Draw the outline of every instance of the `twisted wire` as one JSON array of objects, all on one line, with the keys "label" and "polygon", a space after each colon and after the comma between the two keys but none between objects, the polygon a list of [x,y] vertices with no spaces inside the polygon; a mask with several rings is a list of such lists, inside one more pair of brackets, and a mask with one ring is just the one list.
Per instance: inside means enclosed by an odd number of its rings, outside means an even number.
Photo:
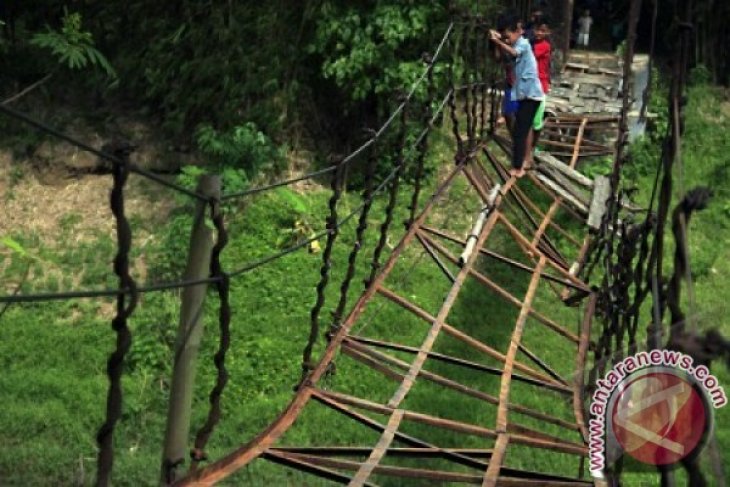
[{"label": "twisted wire", "polygon": [[207,197],[203,195],[168,181],[161,177],[134,164],[128,160],[128,156],[123,162],[117,154],[110,154],[106,151],[97,149],[62,132],[21,112],[0,104],[0,112],[35,127],[45,133],[67,142],[80,149],[93,154],[115,165],[123,164],[126,168],[126,172],[133,172],[158,183],[159,184],[202,201],[207,201]]},{"label": "twisted wire", "polygon": [[332,165],[323,169],[316,171],[297,177],[261,186],[223,195],[221,198],[222,201],[244,197],[271,190],[280,187],[292,184],[298,182],[315,178],[336,170],[336,165]]},{"label": "twisted wire", "polygon": [[221,416],[221,407],[220,400],[228,380],[228,374],[225,364],[226,354],[230,345],[230,323],[231,319],[230,294],[230,276],[223,270],[220,258],[221,254],[228,242],[228,234],[226,229],[220,200],[213,200],[210,205],[211,219],[216,230],[217,238],[211,252],[211,260],[210,269],[211,275],[217,278],[216,287],[219,300],[219,310],[218,314],[219,326],[219,346],[214,358],[214,364],[217,371],[215,384],[209,395],[209,402],[210,406],[207,418],[202,427],[197,432],[191,457],[193,461],[193,468],[206,457],[204,451],[206,445]]},{"label": "twisted wire", "polygon": [[454,65],[456,61],[457,53],[457,46],[455,42],[452,38],[449,38],[449,53],[448,82],[450,89],[450,94],[448,102],[450,117],[452,124],[452,132],[457,144],[457,148],[455,156],[455,161],[461,160],[464,153],[463,141],[460,136],[456,102],[457,91],[455,87],[455,80]]},{"label": "twisted wire", "polygon": [[397,158],[395,176],[390,187],[389,201],[386,210],[386,217],[380,228],[380,236],[379,241],[374,251],[371,266],[371,271],[369,277],[366,282],[368,286],[373,282],[380,268],[380,258],[387,241],[388,231],[392,221],[398,194],[400,178],[404,170],[405,162],[405,157],[404,150],[407,128],[407,110],[403,110],[401,114],[401,125],[398,137]]},{"label": "twisted wire", "polygon": [[368,160],[364,188],[362,196],[363,200],[363,204],[355,233],[355,240],[351,251],[348,258],[348,265],[345,276],[340,287],[340,298],[336,308],[333,314],[333,320],[330,329],[330,333],[334,333],[340,326],[346,305],[350,284],[355,273],[355,266],[358,255],[362,247],[364,234],[367,228],[367,218],[372,205],[375,174],[378,158],[377,145],[372,145]]},{"label": "twisted wire", "polygon": [[466,133],[468,146],[467,150],[471,150],[474,144],[473,135],[473,123],[471,107],[472,101],[470,100],[471,90],[471,83],[470,60],[471,48],[470,41],[471,37],[470,34],[473,30],[473,20],[471,20],[463,25],[461,42],[463,46],[462,57],[462,84],[466,87],[463,91],[463,110],[466,121]]},{"label": "twisted wire", "polygon": [[339,232],[339,226],[337,223],[337,210],[336,206],[341,194],[341,188],[342,170],[344,166],[340,164],[334,173],[331,183],[332,194],[329,200],[329,205],[330,215],[328,216],[326,225],[327,231],[327,241],[322,256],[322,264],[320,270],[320,279],[316,287],[316,300],[310,312],[310,332],[307,343],[303,351],[302,366],[302,380],[304,380],[307,374],[313,369],[314,365],[312,362],[312,352],[319,333],[319,316],[325,301],[325,296],[324,292],[329,280],[329,274],[331,267],[331,255],[333,246]]},{"label": "twisted wire", "polygon": [[428,71],[427,98],[424,105],[422,122],[424,126],[424,135],[418,139],[417,148],[416,168],[413,193],[409,207],[410,212],[407,224],[410,226],[414,220],[419,198],[424,169],[425,158],[428,150],[428,135],[432,127],[433,107],[435,95],[434,91],[433,60],[430,55],[424,55],[424,60],[429,66]]},{"label": "twisted wire", "polygon": [[97,469],[96,486],[103,487],[110,485],[114,455],[113,444],[113,433],[117,422],[121,416],[123,395],[121,381],[125,356],[131,346],[132,338],[126,321],[134,310],[138,299],[135,282],[130,275],[129,253],[131,248],[131,230],[124,209],[124,187],[129,175],[128,152],[120,150],[116,155],[113,167],[113,186],[110,196],[110,206],[116,222],[118,251],[114,260],[114,272],[119,277],[120,287],[130,289],[128,303],[126,294],[118,294],[117,299],[117,313],[111,324],[116,334],[116,348],[111,354],[107,362],[107,372],[109,383],[105,421],[99,429],[96,437],[99,448],[97,460]]},{"label": "twisted wire", "polygon": [[478,93],[479,87],[477,82],[478,78],[479,57],[480,51],[479,32],[476,25],[476,20],[474,20],[470,38],[472,58],[471,62],[469,64],[471,67],[471,93],[472,97],[471,112],[472,125],[471,136],[472,140],[470,150],[473,150],[476,145],[478,130]]},{"label": "twisted wire", "polygon": [[481,33],[482,39],[477,38],[477,43],[482,46],[481,53],[478,60],[480,60],[482,68],[481,75],[482,82],[479,83],[480,95],[479,120],[479,137],[483,139],[485,135],[484,130],[486,126],[487,96],[487,85],[486,80],[489,79],[489,63],[487,63],[487,57],[489,49],[487,46],[487,31],[483,28],[477,31]]}]

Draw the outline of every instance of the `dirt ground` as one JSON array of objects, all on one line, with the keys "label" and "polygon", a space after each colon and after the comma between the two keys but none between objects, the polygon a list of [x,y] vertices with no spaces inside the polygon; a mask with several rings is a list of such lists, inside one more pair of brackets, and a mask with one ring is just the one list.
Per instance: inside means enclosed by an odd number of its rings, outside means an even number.
[{"label": "dirt ground", "polygon": [[[88,175],[67,177],[60,171],[55,174],[46,173],[41,176],[22,162],[13,162],[12,155],[5,151],[0,151],[0,198],[3,208],[0,224],[0,235],[29,231],[34,232],[46,243],[52,245],[59,232],[59,225],[63,218],[73,214],[80,216],[74,226],[74,239],[81,240],[88,236],[92,230],[100,230],[111,235],[114,231],[115,225],[109,205],[109,195],[112,185],[111,175]],[[145,219],[164,220],[174,204],[171,198],[162,196],[159,190],[152,191],[151,185],[138,176],[132,174],[128,181],[128,189],[125,193],[125,207],[129,216],[135,215]]]},{"label": "dirt ground", "polygon": [[[112,185],[112,175],[82,175],[70,176],[66,171],[33,168],[29,161],[13,161],[12,155],[6,151],[0,151],[0,238],[16,236],[30,237],[46,250],[52,253],[60,253],[82,242],[92,242],[98,239],[100,234],[115,238],[116,225],[109,204],[109,196]],[[133,223],[133,245],[143,248],[153,242],[156,237],[150,230],[165,221],[171,211],[176,205],[175,199],[164,189],[134,174],[129,177],[125,194],[125,214]],[[147,268],[143,257],[135,259],[132,265],[135,276],[141,283],[147,280]],[[0,276],[10,263],[11,249],[0,243]],[[45,268],[44,277],[68,275],[66,270]],[[14,287],[21,276],[6,276],[6,287]],[[32,281],[35,273],[33,269],[28,279]],[[109,263],[114,255],[108,255]],[[72,280],[78,281],[79,275]]]}]

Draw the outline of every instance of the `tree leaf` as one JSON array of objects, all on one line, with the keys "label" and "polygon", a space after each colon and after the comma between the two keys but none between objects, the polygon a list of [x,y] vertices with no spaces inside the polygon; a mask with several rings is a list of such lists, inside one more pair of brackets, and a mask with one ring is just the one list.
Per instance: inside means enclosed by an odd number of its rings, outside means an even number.
[{"label": "tree leaf", "polygon": [[24,258],[28,257],[28,253],[21,244],[9,236],[6,236],[0,239],[0,243],[7,247]]}]

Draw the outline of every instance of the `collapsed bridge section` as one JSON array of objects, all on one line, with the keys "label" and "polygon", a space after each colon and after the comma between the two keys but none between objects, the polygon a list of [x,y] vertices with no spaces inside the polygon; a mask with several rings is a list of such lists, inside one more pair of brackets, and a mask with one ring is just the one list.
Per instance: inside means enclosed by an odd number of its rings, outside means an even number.
[{"label": "collapsed bridge section", "polygon": [[[332,335],[319,363],[303,380],[286,410],[261,434],[233,452],[180,480],[177,485],[208,484],[223,480],[259,458],[348,485],[372,485],[381,483],[438,481],[490,485],[591,485],[582,475],[586,448],[582,405],[583,367],[588,349],[592,300],[589,288],[569,268],[580,256],[585,219],[534,174],[519,180],[509,176],[503,162],[507,153],[494,144],[481,144],[458,161],[338,329]],[[443,276],[442,305],[430,310],[395,277],[402,255],[415,252],[427,256],[424,264]],[[467,226],[457,230],[443,212],[446,200],[457,197],[462,205],[473,210]],[[321,427],[321,443],[291,444],[299,425],[313,422]],[[375,397],[364,395],[356,381],[339,378],[345,374],[352,377],[377,375],[383,383]],[[351,438],[330,442],[342,420],[362,425],[361,444]],[[585,309],[565,307],[566,313],[555,316],[550,302],[561,302],[569,294],[573,304],[586,303]],[[422,330],[420,343],[405,343],[398,340],[406,326]],[[327,376],[336,362],[339,374],[333,389]],[[511,465],[509,451],[521,450],[520,461]]]}]

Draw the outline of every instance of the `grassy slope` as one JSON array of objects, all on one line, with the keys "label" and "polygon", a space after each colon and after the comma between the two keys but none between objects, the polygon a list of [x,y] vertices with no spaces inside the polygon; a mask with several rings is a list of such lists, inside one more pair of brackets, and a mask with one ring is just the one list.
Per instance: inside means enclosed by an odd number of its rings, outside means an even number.
[{"label": "grassy slope", "polygon": [[[101,423],[106,383],[103,366],[114,339],[100,301],[79,301],[60,304],[42,304],[11,307],[0,322],[0,357],[3,367],[0,383],[6,407],[0,418],[0,440],[6,447],[0,455],[0,477],[2,485],[54,485],[92,482],[95,458],[94,430]],[[309,329],[309,310],[314,298],[321,256],[300,252],[234,281],[232,291],[234,339],[227,363],[232,376],[224,398],[224,419],[211,440],[210,454],[215,457],[264,428],[288,402],[299,376],[299,357]],[[696,281],[695,292],[701,327],[718,326],[730,336],[724,278],[730,270],[728,211],[723,205],[730,177],[725,159],[724,135],[730,124],[719,94],[698,90],[693,93],[684,148],[685,187],[709,181],[718,188],[718,197],[711,208],[692,221],[691,242]],[[174,293],[146,295],[131,324],[138,338],[130,355],[130,372],[125,378],[126,407],[117,438],[116,485],[152,485],[157,473],[166,402],[165,383],[170,354],[167,345],[176,325],[178,300]],[[291,226],[291,208],[277,195],[261,196],[230,222],[232,240],[224,256],[227,269],[271,253],[282,229]],[[497,324],[513,321],[516,311],[497,304],[475,284],[469,284],[453,312],[453,322],[504,350],[509,339]],[[444,277],[416,253],[408,253],[393,272],[392,285],[433,313],[437,308],[447,287]],[[324,440],[338,444],[374,441],[374,434],[345,422],[321,408],[312,408],[282,444]],[[111,243],[109,237],[100,235],[95,244],[70,258],[71,251],[50,254],[30,237],[22,241],[27,247],[71,272],[75,263],[83,262],[90,271],[81,284],[94,288],[106,280]],[[367,335],[418,345],[425,329],[390,305],[375,303],[364,319]],[[466,402],[457,407],[430,384],[418,385],[405,405],[416,408],[427,404],[450,415],[489,426],[494,422],[492,411]],[[386,400],[382,379],[344,357],[338,357],[338,373],[330,380],[338,389]],[[214,378],[211,356],[215,348],[215,300],[212,294],[206,316],[207,335],[203,350],[194,420],[199,426],[206,412],[206,396]],[[255,485],[319,485],[318,480],[256,462],[232,481]],[[510,465],[537,467],[556,464],[567,473],[575,471],[576,462],[548,452],[532,457],[519,453],[507,459]],[[438,222],[458,232],[470,223],[454,216],[473,213],[474,208],[465,208],[457,185],[449,206],[439,210]],[[324,328],[335,301],[349,245],[335,247],[335,270],[322,320]],[[445,366],[434,369],[471,384],[480,379],[480,387],[493,393],[499,385]],[[717,412],[718,436],[721,452],[730,450],[728,408]],[[315,191],[305,195],[310,216],[326,213],[327,191]],[[495,265],[488,270],[517,293],[525,291],[525,281]],[[516,386],[514,396],[528,405],[553,409],[552,401]],[[564,308],[548,308],[548,294],[541,289],[537,304],[551,316],[576,323]],[[555,353],[546,358],[567,374],[572,370],[572,357],[564,355],[556,342]],[[466,350],[453,340],[438,341],[436,350],[464,356]],[[536,346],[554,338],[531,325],[526,340]],[[367,269],[362,266],[353,282],[351,296],[357,296]],[[723,365],[715,369],[722,383],[730,385],[730,375]],[[626,485],[642,485],[650,476],[630,476]],[[155,256],[182,265],[179,254]],[[645,196],[651,177],[642,176],[641,186]],[[353,221],[346,231],[344,241],[352,242]],[[5,274],[17,276],[21,266],[16,263]],[[184,228],[171,237],[185,243]],[[396,226],[400,233],[404,213],[401,209]],[[477,437],[470,446],[489,447]],[[382,199],[372,215],[382,215]],[[495,241],[494,248],[504,248],[506,241]],[[372,231],[367,248],[372,248],[375,236]],[[437,439],[448,445],[449,434]],[[423,433],[420,429],[410,426],[408,432]],[[327,433],[320,425],[334,426]],[[314,227],[321,220],[311,217]],[[473,310],[488,310],[484,315]]]}]

